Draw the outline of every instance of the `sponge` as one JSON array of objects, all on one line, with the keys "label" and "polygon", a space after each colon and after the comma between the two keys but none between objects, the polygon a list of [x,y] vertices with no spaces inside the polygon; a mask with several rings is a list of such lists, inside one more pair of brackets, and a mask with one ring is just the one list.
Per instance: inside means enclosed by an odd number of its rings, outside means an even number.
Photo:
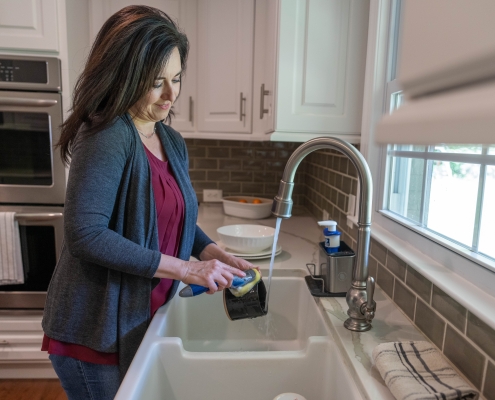
[{"label": "sponge", "polygon": [[261,279],[261,275],[257,269],[251,269],[246,271],[246,277],[242,278],[235,277],[231,287],[229,289],[232,294],[236,297],[241,297],[248,293]]}]

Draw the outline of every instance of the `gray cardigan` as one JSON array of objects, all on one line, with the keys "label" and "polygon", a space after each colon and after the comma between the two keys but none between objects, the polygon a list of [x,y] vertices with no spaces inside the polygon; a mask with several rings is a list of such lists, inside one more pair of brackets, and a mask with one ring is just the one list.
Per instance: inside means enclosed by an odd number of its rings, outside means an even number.
[{"label": "gray cardigan", "polygon": [[[69,175],[64,213],[64,240],[61,255],[49,286],[42,325],[47,336],[56,340],[83,345],[102,352],[119,352],[120,371],[123,378],[142,340],[150,321],[150,293],[159,280],[152,278],[157,270],[161,255],[158,244],[156,213],[148,160],[131,118],[127,114],[116,119],[112,125],[98,133],[77,141],[74,147]],[[196,224],[198,208],[197,199],[189,178],[187,150],[183,139],[178,132],[161,123],[157,123],[157,131],[184,199],[185,207],[184,223],[178,257],[186,261],[192,255],[198,258],[201,252],[211,241]],[[175,280],[170,298],[175,294],[179,282]]]}]

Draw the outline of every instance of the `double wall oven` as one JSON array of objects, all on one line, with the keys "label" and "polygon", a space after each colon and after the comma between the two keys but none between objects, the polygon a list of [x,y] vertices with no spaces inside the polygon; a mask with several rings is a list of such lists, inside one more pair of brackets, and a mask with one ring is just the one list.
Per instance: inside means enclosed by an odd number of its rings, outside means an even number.
[{"label": "double wall oven", "polygon": [[63,209],[66,183],[65,168],[58,152],[54,147],[60,136],[60,126],[62,121],[61,70],[58,58],[0,55],[0,212],[14,212],[19,226],[22,258],[25,280],[23,284],[0,286],[0,309],[43,309],[46,297],[46,291],[60,253],[63,237]]}]

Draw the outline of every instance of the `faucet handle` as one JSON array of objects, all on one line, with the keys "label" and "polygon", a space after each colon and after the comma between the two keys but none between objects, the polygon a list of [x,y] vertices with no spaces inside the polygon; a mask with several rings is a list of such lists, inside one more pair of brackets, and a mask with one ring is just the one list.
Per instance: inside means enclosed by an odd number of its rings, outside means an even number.
[{"label": "faucet handle", "polygon": [[366,291],[367,295],[367,308],[371,308],[368,306],[371,305],[374,303],[375,303],[374,307],[376,307],[376,304],[373,299],[374,295],[375,287],[375,281],[373,277],[372,276],[368,276],[367,283]]},{"label": "faucet handle", "polygon": [[373,300],[375,287],[375,281],[373,277],[369,276],[367,280],[366,293],[367,297],[367,301],[361,305],[361,313],[365,316],[367,323],[371,323],[375,315],[376,306],[376,302]]}]

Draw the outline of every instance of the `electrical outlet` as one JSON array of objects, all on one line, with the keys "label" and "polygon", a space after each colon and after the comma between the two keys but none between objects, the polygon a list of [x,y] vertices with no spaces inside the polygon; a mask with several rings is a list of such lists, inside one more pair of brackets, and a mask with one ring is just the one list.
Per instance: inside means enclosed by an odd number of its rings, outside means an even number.
[{"label": "electrical outlet", "polygon": [[204,189],[203,192],[203,201],[206,202],[222,202],[223,192],[222,190],[210,189]]},{"label": "electrical outlet", "polygon": [[329,215],[328,211],[324,210],[322,212],[322,220],[325,221],[329,220]]}]

